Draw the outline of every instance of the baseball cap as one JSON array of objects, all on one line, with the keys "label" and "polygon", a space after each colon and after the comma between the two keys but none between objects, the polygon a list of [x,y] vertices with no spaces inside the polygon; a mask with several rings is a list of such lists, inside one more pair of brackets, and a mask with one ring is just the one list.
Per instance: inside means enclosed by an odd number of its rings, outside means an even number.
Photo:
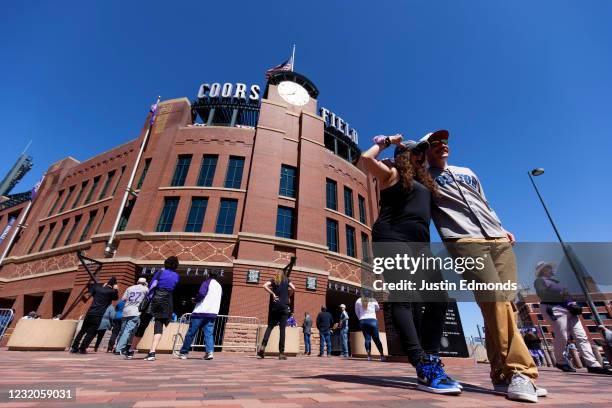
[{"label": "baseball cap", "polygon": [[427,134],[420,139],[421,142],[426,141],[430,142],[431,140],[440,139],[447,139],[449,138],[449,134],[448,130],[442,129],[431,132]]},{"label": "baseball cap", "polygon": [[396,146],[394,153],[394,157],[406,150],[413,152],[413,151],[419,153],[426,152],[430,146],[428,140],[413,141],[415,140],[408,140],[403,143]]},{"label": "baseball cap", "polygon": [[554,270],[555,266],[556,265],[552,262],[547,262],[541,261],[537,263],[535,269],[536,273],[537,274],[535,275],[539,277],[544,268],[549,267]]},{"label": "baseball cap", "polygon": [[346,305],[345,304],[341,304],[340,307],[342,308],[346,308]]},{"label": "baseball cap", "polygon": [[146,278],[142,277],[140,277],[137,282],[139,284],[146,284],[147,282]]}]

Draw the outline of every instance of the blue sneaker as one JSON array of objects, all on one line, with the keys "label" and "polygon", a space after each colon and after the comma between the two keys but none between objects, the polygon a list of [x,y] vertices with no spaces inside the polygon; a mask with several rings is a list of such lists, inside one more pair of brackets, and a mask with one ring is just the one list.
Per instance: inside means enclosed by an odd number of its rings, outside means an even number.
[{"label": "blue sneaker", "polygon": [[442,365],[437,357],[426,355],[419,362],[416,367],[417,375],[419,384],[417,388],[423,391],[439,394],[461,394],[461,389],[455,381],[449,379],[444,370]]},{"label": "blue sneaker", "polygon": [[[456,385],[459,389],[463,390],[463,386],[457,381],[453,379],[447,374],[446,373],[447,380],[452,383],[456,384]],[[436,359],[439,366],[440,365],[443,369],[444,365],[441,361],[440,357],[436,355],[431,355],[431,357]]]}]

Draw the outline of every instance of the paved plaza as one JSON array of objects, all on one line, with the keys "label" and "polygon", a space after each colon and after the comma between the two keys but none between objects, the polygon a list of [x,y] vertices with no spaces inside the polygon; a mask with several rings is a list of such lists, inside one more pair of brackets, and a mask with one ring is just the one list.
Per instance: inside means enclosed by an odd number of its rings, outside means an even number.
[{"label": "paved plaza", "polygon": [[[405,363],[371,362],[358,359],[324,358],[300,356],[283,361],[273,358],[258,360],[252,355],[225,353],[217,353],[213,361],[203,361],[200,353],[193,353],[188,360],[179,360],[167,354],[158,355],[158,360],[153,362],[144,361],[144,353],[130,361],[105,353],[74,355],[62,352],[24,352],[8,351],[4,347],[0,352],[0,389],[2,393],[0,407],[32,407],[43,406],[66,407],[201,407],[275,407],[282,408],[328,406],[336,408],[347,407],[483,407],[518,406],[523,404],[508,401],[502,396],[491,391],[488,381],[488,366],[452,367],[447,370],[464,384],[464,393],[460,396],[440,396],[416,390],[414,370]],[[550,396],[539,400],[541,405],[569,407],[612,407],[612,377],[594,375],[583,373],[565,374],[555,369],[544,368],[541,373],[539,384],[549,390]],[[71,388],[76,391],[76,402],[7,402],[7,390],[16,388]]]}]

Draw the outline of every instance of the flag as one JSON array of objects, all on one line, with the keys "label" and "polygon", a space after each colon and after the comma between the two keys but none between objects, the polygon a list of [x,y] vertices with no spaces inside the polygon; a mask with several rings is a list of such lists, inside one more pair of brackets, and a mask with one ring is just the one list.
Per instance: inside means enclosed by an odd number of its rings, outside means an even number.
[{"label": "flag", "polygon": [[157,113],[159,101],[159,97],[157,101],[154,105],[152,105],[150,110],[151,116],[149,123],[150,123],[150,126],[152,126],[155,120]]},{"label": "flag", "polygon": [[293,53],[291,57],[290,57],[284,62],[274,67],[267,70],[266,73],[266,79],[269,79],[271,75],[272,75],[277,72],[289,71],[293,71],[294,67],[294,57]]},{"label": "flag", "polygon": [[0,243],[2,243],[7,236],[10,231],[16,220],[16,217],[10,217],[7,224],[5,228],[0,236]]},{"label": "flag", "polygon": [[44,179],[45,175],[43,175],[39,181],[35,184],[31,191],[31,196],[30,200],[33,201],[36,197],[38,191]]}]

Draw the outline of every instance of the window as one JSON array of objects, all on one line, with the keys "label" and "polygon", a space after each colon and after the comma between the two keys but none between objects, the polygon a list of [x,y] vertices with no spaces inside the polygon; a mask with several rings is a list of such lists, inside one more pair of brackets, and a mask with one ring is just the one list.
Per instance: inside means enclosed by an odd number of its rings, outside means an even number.
[{"label": "window", "polygon": [[280,175],[280,182],[279,195],[287,197],[296,198],[296,170],[294,167],[286,165],[282,165]]},{"label": "window", "polygon": [[537,314],[537,320],[539,321],[543,321],[544,319],[543,315],[541,314]]},{"label": "window", "polygon": [[107,178],[102,189],[98,198],[98,200],[100,200],[105,197],[108,189],[113,179],[116,172],[115,170],[108,172]]},{"label": "window", "polygon": [[60,230],[59,231],[51,247],[52,248],[56,248],[65,229],[68,223],[69,219],[64,219],[61,224]]},{"label": "window", "polygon": [[95,191],[100,180],[100,176],[95,176],[97,177],[94,177],[91,189],[88,194],[84,203],[85,204],[87,204],[92,201],[91,200]]},{"label": "window", "polygon": [[191,202],[191,206],[187,221],[185,228],[185,232],[201,232],[204,218],[207,206],[208,199],[200,197],[193,197]]},{"label": "window", "polygon": [[53,232],[53,230],[56,224],[55,223],[51,223],[49,229],[42,242],[38,250],[39,252],[42,251],[46,244],[49,238]]},{"label": "window", "polygon": [[197,183],[198,186],[211,187],[213,184],[214,176],[217,164],[218,159],[218,155],[204,155],[202,161],[201,165],[200,172]]},{"label": "window", "polygon": [[326,206],[328,209],[337,210],[337,184],[334,180],[326,179]]},{"label": "window", "polygon": [[367,224],[366,211],[366,206],[364,197],[360,195],[358,195],[359,215],[359,219],[361,223],[366,224]]},{"label": "window", "polygon": [[237,207],[237,200],[233,199],[221,199],[219,211],[216,226],[215,232],[222,234],[231,234],[233,233],[235,218]]},{"label": "window", "polygon": [[353,193],[351,189],[347,187],[344,187],[344,200],[345,214],[350,217],[353,217]]},{"label": "window", "polygon": [[39,227],[38,232],[30,247],[28,251],[28,253],[32,253],[36,244],[40,238],[44,229],[44,226],[40,226],[42,227]]},{"label": "window", "polygon": [[347,225],[346,228],[346,239],[347,251],[347,255],[351,257],[356,257],[356,245],[355,229],[352,227]]},{"label": "window", "polygon": [[62,191],[59,191],[58,196],[56,200],[52,206],[48,214],[48,216],[51,216],[54,212],[61,199],[64,192],[64,190],[60,190]]},{"label": "window", "polygon": [[158,232],[167,232],[171,231],[172,226],[178,205],[179,201],[179,197],[165,197],[164,200],[164,206],[161,213],[156,230]]},{"label": "window", "polygon": [[294,233],[294,210],[291,208],[279,206],[277,214],[276,236],[284,238],[288,238],[292,239],[295,238]]},{"label": "window", "polygon": [[125,164],[124,166],[121,167],[120,177],[119,175],[117,182],[114,187],[111,195],[115,195],[120,183],[126,168]]},{"label": "window", "polygon": [[87,238],[92,225],[95,219],[97,214],[97,210],[96,210],[89,212],[89,218],[83,230],[79,239],[79,241],[83,241]]},{"label": "window", "polygon": [[244,157],[230,156],[229,161],[225,182],[225,187],[239,189],[241,185],[244,163]]},{"label": "window", "polygon": [[173,177],[171,181],[171,186],[183,186],[185,183],[189,168],[192,157],[192,155],[179,155],[177,159],[177,163]]},{"label": "window", "polygon": [[108,210],[108,206],[106,206],[103,208],[103,212],[97,227],[94,234],[97,234],[99,231],[101,227]]},{"label": "window", "polygon": [[326,226],[327,234],[327,245],[330,251],[338,252],[338,222],[335,220],[327,218]]},{"label": "window", "polygon": [[69,189],[65,199],[58,212],[58,213],[62,213],[64,210],[71,196],[74,191],[76,186],[70,186]]},{"label": "window", "polygon": [[145,161],[143,169],[136,188],[139,189],[141,188],[148,171],[150,167],[151,161],[153,159],[149,158],[147,159],[145,159]]},{"label": "window", "polygon": [[132,199],[128,201],[128,202],[121,215],[120,220],[118,224],[118,231],[124,231],[127,226],[129,219],[135,203],[135,199]]},{"label": "window", "polygon": [[362,259],[363,261],[369,263],[370,261],[369,239],[368,235],[362,232],[361,235],[361,239]]},{"label": "window", "polygon": [[73,204],[72,209],[76,208],[78,205],[81,199],[82,195],[86,189],[88,184],[88,180],[82,182],[81,187]]},{"label": "window", "polygon": [[72,239],[73,236],[78,227],[82,217],[83,216],[79,215],[75,217],[75,220],[68,234],[64,243],[64,245],[68,245],[71,243]]},{"label": "window", "polygon": [[599,331],[598,327],[596,326],[587,326],[588,332],[591,333],[598,333]]}]

